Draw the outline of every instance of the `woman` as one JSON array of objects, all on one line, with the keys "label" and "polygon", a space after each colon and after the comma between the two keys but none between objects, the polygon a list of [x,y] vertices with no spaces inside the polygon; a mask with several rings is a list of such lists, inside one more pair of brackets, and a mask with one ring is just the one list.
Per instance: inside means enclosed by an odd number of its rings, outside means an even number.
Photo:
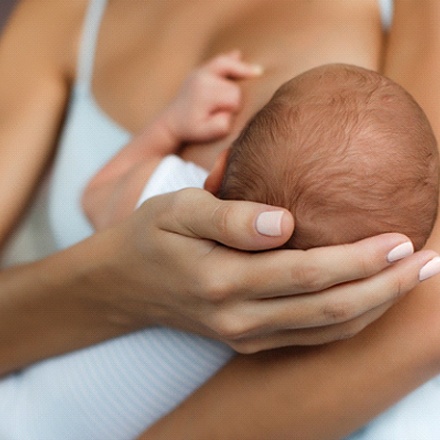
[{"label": "woman", "polygon": [[[52,235],[63,250],[36,262],[2,271],[0,278],[3,299],[1,309],[2,323],[1,370],[4,374],[40,359],[89,345],[153,324],[169,325],[219,339],[244,353],[293,344],[315,344],[354,334],[384,312],[394,302],[397,290],[405,292],[418,284],[418,273],[437,255],[430,251],[420,252],[391,267],[389,263],[408,254],[399,252],[407,239],[395,233],[348,246],[304,253],[247,254],[216,245],[211,239],[239,249],[258,250],[279,246],[291,235],[292,221],[285,213],[281,225],[271,224],[274,236],[261,235],[255,228],[257,215],[275,209],[257,205],[220,202],[200,191],[190,191],[156,198],[121,225],[91,237],[78,212],[80,186],[98,169],[83,155],[95,152],[83,149],[74,172],[58,165],[59,161],[73,164],[62,148],[56,156],[48,204]],[[75,93],[85,93],[112,117],[110,122],[119,134],[103,140],[104,133],[96,133],[106,151],[97,150],[102,162],[165,104],[186,72],[200,60],[233,44],[267,68],[265,79],[243,89],[246,105],[237,121],[237,125],[259,106],[283,79],[318,63],[337,60],[373,67],[379,62],[381,42],[376,4],[367,0],[360,9],[344,2],[322,8],[303,2],[293,11],[284,1],[270,6],[265,2],[130,2],[114,0],[108,4],[99,34],[96,56],[78,72],[91,80],[91,89],[75,89]],[[3,240],[14,226],[50,162],[63,124],[69,93],[77,75],[76,60],[87,1],[50,3],[23,1],[6,32],[1,48],[0,71],[0,106],[3,160],[1,177],[4,190],[0,228]],[[60,182],[74,185],[66,204],[60,195]],[[60,143],[71,142],[71,112]],[[317,36],[336,29],[332,39],[315,43]],[[318,291],[322,293],[286,297],[281,302],[279,296]],[[206,255],[202,268],[191,263]],[[342,282],[356,280],[349,292]],[[355,37],[347,44],[345,36],[349,30]],[[254,298],[273,298],[263,304]],[[342,269],[338,261],[351,261]],[[77,149],[83,143],[75,136]],[[340,33],[340,24],[349,26]],[[85,132],[87,143],[92,132]],[[196,150],[187,149],[188,157]]]}]

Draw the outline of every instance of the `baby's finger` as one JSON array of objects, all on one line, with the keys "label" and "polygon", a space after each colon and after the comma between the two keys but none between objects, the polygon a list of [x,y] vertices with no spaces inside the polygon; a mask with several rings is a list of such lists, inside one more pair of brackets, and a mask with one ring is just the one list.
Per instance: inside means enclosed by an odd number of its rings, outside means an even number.
[{"label": "baby's finger", "polygon": [[207,138],[214,138],[226,136],[230,133],[232,121],[232,115],[230,111],[219,111],[209,116],[203,124],[203,130]]},{"label": "baby's finger", "polygon": [[215,98],[211,104],[210,107],[212,113],[222,110],[231,112],[235,113],[238,112],[242,104],[242,95],[241,88],[236,84],[222,79],[216,81],[211,84],[212,92],[209,98],[210,100]]},{"label": "baby's finger", "polygon": [[235,49],[230,52],[225,54],[225,55],[235,59],[240,60],[242,59],[242,54],[241,50],[237,49]]},{"label": "baby's finger", "polygon": [[258,64],[248,63],[241,60],[235,56],[220,55],[207,64],[206,68],[211,72],[218,75],[234,79],[243,79],[261,76],[263,72],[262,66]]}]

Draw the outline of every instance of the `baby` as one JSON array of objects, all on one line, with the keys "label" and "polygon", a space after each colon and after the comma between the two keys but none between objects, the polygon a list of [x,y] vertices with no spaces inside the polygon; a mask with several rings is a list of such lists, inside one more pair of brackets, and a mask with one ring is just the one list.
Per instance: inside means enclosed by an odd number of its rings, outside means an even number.
[{"label": "baby", "polygon": [[295,219],[295,231],[288,243],[289,247],[305,249],[312,247],[351,242],[384,232],[398,231],[409,236],[417,249],[422,247],[430,233],[436,217],[438,194],[438,162],[436,141],[428,121],[420,107],[401,87],[377,73],[352,66],[332,65],[313,69],[284,84],[265,107],[256,115],[233,145],[218,194],[220,198],[253,200],[290,209]]},{"label": "baby", "polygon": [[[286,246],[300,249],[351,242],[381,233],[398,231],[410,237],[416,249],[420,249],[427,240],[436,218],[438,195],[438,156],[435,138],[429,123],[421,108],[403,88],[378,73],[358,67],[340,64],[321,66],[297,76],[280,87],[266,106],[254,116],[227,152],[220,154],[204,186],[221,198],[249,200],[287,208],[294,214],[295,230]],[[215,77],[218,73],[211,62],[193,75],[194,84],[184,86],[188,112],[179,113],[171,106],[156,121],[106,165],[90,184],[85,194],[85,211],[97,228],[108,226],[131,213],[146,181],[152,178],[145,188],[138,204],[155,193],[172,191],[187,186],[202,186],[207,174],[197,167],[168,154],[178,153],[182,143],[201,139],[194,132],[205,126],[203,141],[220,134],[212,129],[214,119],[233,111],[219,104],[220,112],[209,112],[198,122],[187,121],[194,103],[202,100],[199,94],[209,96],[209,92],[195,86],[201,83],[199,76],[203,69]],[[161,131],[173,133],[172,141],[152,144],[153,133]],[[183,180],[175,186],[168,186],[179,177]],[[194,180],[184,181],[192,175],[198,175]],[[213,102],[220,98],[210,96]]]}]

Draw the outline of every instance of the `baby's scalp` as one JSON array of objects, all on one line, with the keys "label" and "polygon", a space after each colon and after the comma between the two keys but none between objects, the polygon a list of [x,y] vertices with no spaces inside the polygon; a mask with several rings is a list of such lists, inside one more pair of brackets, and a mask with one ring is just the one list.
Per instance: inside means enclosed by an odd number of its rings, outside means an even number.
[{"label": "baby's scalp", "polygon": [[270,101],[250,122],[233,145],[219,197],[238,199],[247,199],[288,208],[293,212],[296,224],[294,233],[287,245],[297,248],[304,248],[350,242],[384,232],[400,232],[409,235],[417,249],[422,247],[431,232],[436,215],[438,199],[438,157],[436,140],[426,116],[411,96],[400,86],[376,72],[350,65],[334,64],[319,67],[303,73],[281,86]]}]

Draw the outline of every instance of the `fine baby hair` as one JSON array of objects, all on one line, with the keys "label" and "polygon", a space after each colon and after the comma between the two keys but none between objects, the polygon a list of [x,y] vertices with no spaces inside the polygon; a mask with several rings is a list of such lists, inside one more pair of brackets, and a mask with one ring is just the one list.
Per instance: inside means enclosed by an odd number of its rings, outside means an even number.
[{"label": "fine baby hair", "polygon": [[437,144],[429,122],[419,105],[401,86],[376,72],[350,65],[334,64],[314,68],[292,79],[280,87],[266,106],[253,117],[232,146],[229,156],[224,177],[218,194],[221,198],[250,200],[287,208],[294,214],[295,230],[286,246],[300,249],[351,242],[385,232],[398,232],[408,235],[417,250],[424,245],[432,229],[437,213],[439,176]]}]

